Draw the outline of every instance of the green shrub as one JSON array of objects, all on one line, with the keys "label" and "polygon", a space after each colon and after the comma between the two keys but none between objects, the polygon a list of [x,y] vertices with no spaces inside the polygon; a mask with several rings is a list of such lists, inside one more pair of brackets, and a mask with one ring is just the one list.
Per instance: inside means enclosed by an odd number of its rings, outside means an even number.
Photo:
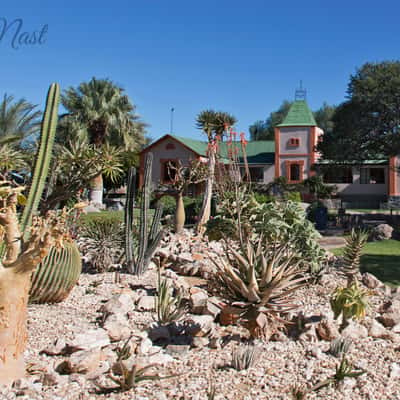
[{"label": "green shrub", "polygon": [[298,202],[298,203],[302,201],[300,192],[296,192],[298,191],[294,192],[290,192],[286,193],[285,198],[286,196],[286,200],[292,201],[294,202]]},{"label": "green shrub", "polygon": [[176,206],[176,201],[174,197],[169,195],[164,195],[166,196],[162,196],[158,201],[163,205],[163,215],[173,215],[175,214]]},{"label": "green shrub", "polygon": [[82,229],[93,221],[103,221],[111,223],[115,223],[119,222],[123,225],[123,211],[102,211],[100,212],[94,212],[85,214],[81,214],[81,215],[78,221],[79,228]]},{"label": "green shrub", "polygon": [[232,239],[237,237],[236,224],[230,219],[228,219],[221,216],[218,216],[214,218],[210,218],[206,225],[206,231],[205,233],[211,241],[214,240],[218,241],[224,238],[230,238]]},{"label": "green shrub", "polygon": [[259,203],[261,204],[273,201],[275,200],[274,196],[261,193],[255,192],[253,194],[254,199]]}]

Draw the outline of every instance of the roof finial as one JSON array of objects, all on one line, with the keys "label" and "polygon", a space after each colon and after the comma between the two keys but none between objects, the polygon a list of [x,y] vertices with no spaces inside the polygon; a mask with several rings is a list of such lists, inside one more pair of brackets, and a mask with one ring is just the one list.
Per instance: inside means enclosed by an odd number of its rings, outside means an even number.
[{"label": "roof finial", "polygon": [[296,89],[295,94],[295,101],[306,100],[306,89],[303,89],[302,82],[302,80],[300,80],[300,88]]}]

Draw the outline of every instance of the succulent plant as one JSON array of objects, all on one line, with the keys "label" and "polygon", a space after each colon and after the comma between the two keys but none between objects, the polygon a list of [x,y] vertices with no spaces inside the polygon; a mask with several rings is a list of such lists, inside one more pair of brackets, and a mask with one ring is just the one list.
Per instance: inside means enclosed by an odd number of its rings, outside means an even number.
[{"label": "succulent plant", "polygon": [[210,291],[216,293],[226,301],[241,310],[240,318],[253,337],[261,337],[267,334],[266,330],[271,330],[270,322],[283,323],[282,315],[296,309],[297,305],[290,302],[293,292],[303,286],[307,280],[307,276],[301,268],[297,256],[286,243],[279,245],[271,245],[260,235],[253,241],[248,239],[245,248],[241,250],[226,246],[226,257],[211,258],[217,269],[209,284]]},{"label": "succulent plant", "polygon": [[152,153],[148,153],[145,160],[144,175],[144,181],[141,193],[139,225],[137,239],[134,234],[134,205],[136,178],[136,171],[133,167],[129,171],[127,193],[127,198],[124,211],[125,223],[125,253],[128,270],[133,274],[140,275],[146,271],[151,260],[161,240],[164,233],[160,223],[162,215],[162,205],[158,204],[153,217],[150,228],[149,227],[149,210],[151,190],[151,178],[153,155]]},{"label": "succulent plant", "polygon": [[368,299],[370,292],[367,290],[360,287],[356,280],[347,287],[340,287],[336,288],[331,298],[330,302],[333,313],[336,320],[341,314],[343,319],[342,329],[346,326],[349,319],[363,319],[369,306]]},{"label": "succulent plant", "polygon": [[333,340],[330,345],[329,353],[338,358],[343,356],[344,355],[348,352],[350,348],[352,343],[350,339],[340,337]]},{"label": "succulent plant", "polygon": [[181,319],[187,311],[187,307],[185,302],[181,295],[180,291],[174,296],[172,293],[173,290],[168,283],[166,279],[161,280],[159,275],[159,281],[158,285],[157,294],[155,301],[156,316],[157,322],[161,325],[169,324],[177,321]]},{"label": "succulent plant", "polygon": [[241,345],[235,349],[232,353],[232,367],[238,371],[246,370],[252,367],[258,362],[260,350],[256,346],[247,344],[248,345]]},{"label": "succulent plant", "polygon": [[354,280],[356,275],[360,270],[360,261],[362,250],[368,239],[368,232],[361,230],[352,229],[350,236],[346,240],[346,244],[344,252],[343,261],[344,262],[343,269],[350,283]]}]

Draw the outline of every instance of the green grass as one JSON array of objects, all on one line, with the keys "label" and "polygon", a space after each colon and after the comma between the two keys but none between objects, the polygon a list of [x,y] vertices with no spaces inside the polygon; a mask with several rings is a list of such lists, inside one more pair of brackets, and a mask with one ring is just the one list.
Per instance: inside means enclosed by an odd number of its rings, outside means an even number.
[{"label": "green grass", "polygon": [[[365,245],[361,259],[361,268],[362,272],[369,272],[374,275],[383,282],[391,286],[400,286],[400,241],[394,240],[382,240],[384,241],[370,242]],[[343,255],[344,248],[332,249],[332,252],[336,255]]]}]

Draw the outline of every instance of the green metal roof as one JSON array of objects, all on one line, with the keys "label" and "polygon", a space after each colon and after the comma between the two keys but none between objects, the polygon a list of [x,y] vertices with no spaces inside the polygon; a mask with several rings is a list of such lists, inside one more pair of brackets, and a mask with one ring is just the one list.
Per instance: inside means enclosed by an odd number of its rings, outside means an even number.
[{"label": "green metal roof", "polygon": [[312,112],[307,105],[306,101],[302,100],[298,100],[293,103],[290,108],[286,116],[281,124],[277,125],[277,127],[302,126],[317,126],[317,125]]},{"label": "green metal roof", "polygon": [[336,166],[344,165],[342,166],[349,165],[384,165],[388,164],[388,159],[377,159],[373,160],[369,160],[351,161],[345,161],[325,160],[320,160],[315,163],[318,165],[338,165]]},{"label": "green metal roof", "polygon": [[[247,160],[249,164],[273,164],[274,162],[275,145],[274,141],[251,141],[247,143],[246,152]],[[171,136],[175,139],[185,145],[198,154],[206,157],[208,144],[206,141],[200,141],[184,137],[176,136]],[[219,148],[219,153],[222,160],[228,162],[228,151],[227,142],[221,142]],[[240,142],[234,142],[239,150],[239,162],[243,162],[242,152]]]}]

